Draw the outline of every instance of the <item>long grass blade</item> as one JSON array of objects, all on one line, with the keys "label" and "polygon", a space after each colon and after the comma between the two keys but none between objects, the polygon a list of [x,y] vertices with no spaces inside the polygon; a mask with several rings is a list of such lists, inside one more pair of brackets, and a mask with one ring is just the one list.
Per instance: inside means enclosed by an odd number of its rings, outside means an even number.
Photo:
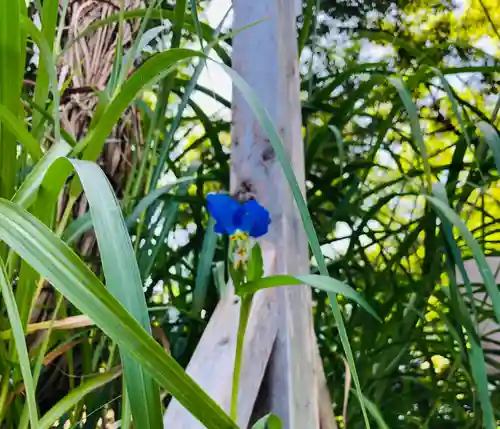
[{"label": "long grass blade", "polygon": [[[37,140],[28,132],[23,121],[14,114],[4,105],[0,104],[0,121],[4,134],[8,130],[12,135],[16,139],[23,145],[31,157],[37,162],[43,155],[42,151]],[[15,165],[15,159],[14,161],[14,167]]]},{"label": "long grass blade", "polygon": [[263,289],[276,287],[306,284],[310,286],[329,293],[338,294],[348,297],[357,303],[375,318],[380,320],[376,313],[373,309],[363,297],[351,287],[340,281],[328,276],[314,275],[301,275],[297,276],[281,275],[276,275],[245,283],[237,292],[239,295],[244,296],[255,293],[259,290]]},{"label": "long grass blade", "polygon": [[[147,332],[151,335],[151,327],[145,298],[143,290],[143,283],[137,265],[131,241],[118,202],[104,173],[96,164],[86,161],[70,160],[78,175],[89,203],[93,226],[96,235],[107,287],[110,291],[136,319]],[[154,429],[161,426],[162,418],[159,390],[152,377],[129,354],[121,351],[127,390],[131,403],[134,421],[139,422],[142,428]]]},{"label": "long grass blade", "polygon": [[344,140],[343,139],[340,131],[336,126],[330,125],[329,128],[334,136],[337,144],[338,152],[340,167],[340,175],[343,175],[344,166],[345,162]]},{"label": "long grass blade", "polygon": [[478,127],[483,135],[485,141],[492,152],[494,158],[495,164],[499,173],[500,173],[500,136],[496,130],[493,126],[486,122],[482,121],[483,122],[478,123]]},{"label": "long grass blade", "polygon": [[426,179],[426,189],[429,194],[432,192],[432,177],[428,154],[425,144],[420,126],[417,109],[408,90],[400,78],[390,78],[389,80],[396,89],[403,103],[408,114],[413,137],[415,140],[423,161],[424,171]]},{"label": "long grass blade", "polygon": [[[47,0],[43,2],[41,14],[42,28],[42,33],[47,43],[49,49],[48,53],[43,52],[42,56],[52,52],[53,50],[57,27],[59,0]],[[46,62],[42,60],[39,64],[37,73],[34,97],[34,102],[43,106],[47,99],[49,91],[49,74],[47,70]],[[36,137],[39,141],[44,131],[39,127],[40,123],[43,119],[41,114],[39,112],[35,111],[33,115],[32,124],[33,129],[38,131]]]},{"label": "long grass blade", "polygon": [[[456,295],[451,297],[455,302],[454,309],[460,314],[459,319],[463,324],[468,336],[468,341],[470,344],[470,350],[467,350],[472,370],[472,374],[476,384],[480,401],[486,428],[491,429],[495,429],[495,421],[492,403],[489,394],[487,372],[484,354],[480,341],[469,314],[468,310],[465,306],[458,290],[454,273],[450,277],[450,293]],[[471,306],[475,309],[475,303],[473,302],[472,291],[468,276],[463,266],[463,263],[457,243],[453,236],[452,228],[452,224],[447,217],[442,216],[442,226],[445,237],[451,250],[451,260],[454,271],[455,264],[459,266],[471,300]],[[445,192],[443,186],[438,186],[435,193],[437,197],[443,204],[449,207]]]},{"label": "long grass blade", "polygon": [[116,371],[111,371],[93,378],[84,382],[70,392],[47,412],[40,420],[38,427],[38,429],[51,429],[56,421],[60,419],[64,414],[69,412],[74,407],[90,393],[104,386],[121,375],[121,371],[115,370]]},{"label": "long grass blade", "polygon": [[[377,406],[365,396],[363,395],[362,400],[367,408],[368,412],[376,423],[379,429],[391,429],[385,421],[383,416],[381,412]],[[351,392],[358,397],[358,392],[352,388]]]},{"label": "long grass blade", "polygon": [[182,368],[141,326],[106,288],[73,251],[58,238],[41,222],[9,201],[0,200],[0,238],[4,241],[78,308],[87,315],[124,350],[128,352],[166,389],[189,411],[209,429],[237,429],[236,425],[206,393],[186,374]]},{"label": "long grass blade", "polygon": [[437,210],[439,215],[450,222],[456,227],[471,250],[478,267],[485,286],[492,301],[493,310],[496,320],[500,323],[500,293],[498,290],[495,279],[483,253],[480,246],[461,218],[448,206],[436,197],[425,196]]},{"label": "long grass blade", "polygon": [[40,186],[47,171],[56,160],[69,154],[72,147],[63,141],[59,141],[48,150],[41,160],[37,163],[28,176],[23,182],[16,192],[12,199],[13,202],[15,202],[25,208],[28,208],[35,200]]},{"label": "long grass blade", "polygon": [[[10,0],[0,2],[0,65],[0,103],[5,111],[2,117],[9,113],[12,118],[20,122],[22,130],[25,131],[25,126],[21,118],[23,112],[20,100],[26,49],[25,39],[22,35],[20,23],[24,0]],[[15,131],[7,125],[3,118],[0,127],[0,197],[10,198],[14,193],[16,183],[17,153],[17,145]]]},{"label": "long grass blade", "polygon": [[206,230],[201,251],[199,258],[198,267],[196,274],[192,311],[196,313],[200,312],[204,307],[207,290],[211,275],[211,269],[215,253],[217,241],[217,235],[214,230],[215,221],[210,217]]},{"label": "long grass blade", "polygon": [[441,81],[444,89],[447,94],[451,104],[452,110],[455,116],[456,116],[465,139],[470,148],[472,146],[472,141],[466,126],[463,116],[456,99],[453,93],[453,91],[448,82],[443,74],[439,69],[435,68],[431,68]]},{"label": "long grass blade", "polygon": [[[314,256],[316,260],[320,274],[325,276],[329,275],[324,255],[323,255],[318,237],[315,232],[314,225],[301,190],[294,173],[290,160],[286,152],[282,141],[268,113],[251,87],[234,70],[227,66],[221,65],[232,80],[234,84],[241,93],[252,110],[260,125],[268,137],[277,157],[298,208],[307,237]],[[330,303],[338,328],[342,345],[345,352],[356,388],[361,394],[361,386],[355,365],[354,358],[340,308],[338,304],[336,295],[333,293],[329,293]],[[370,429],[370,424],[366,410],[361,400],[361,407],[366,427]]]},{"label": "long grass blade", "polygon": [[283,426],[281,421],[278,416],[277,416],[273,414],[268,414],[262,418],[257,421],[252,427],[252,429],[282,429]]},{"label": "long grass blade", "polygon": [[[183,177],[165,186],[158,188],[151,192],[142,199],[139,202],[132,210],[132,212],[126,217],[125,221],[128,228],[132,228],[136,223],[139,218],[149,207],[167,194],[178,185],[187,182],[191,182],[195,180],[195,176],[190,176],[186,177]],[[75,242],[84,233],[92,229],[93,225],[91,216],[89,211],[72,222],[64,232],[62,236],[63,240],[68,244]]]},{"label": "long grass blade", "polygon": [[0,262],[0,287],[3,299],[7,312],[18,357],[25,388],[26,400],[30,420],[32,428],[38,428],[38,413],[35,395],[35,389],[31,370],[29,357],[25,339],[23,327],[15,298],[2,262]]},{"label": "long grass blade", "polygon": [[109,102],[105,110],[99,120],[84,139],[77,144],[73,151],[74,155],[84,152],[84,159],[89,160],[95,160],[100,153],[105,140],[124,111],[137,96],[140,91],[146,86],[157,82],[173,71],[185,61],[201,54],[190,50],[182,49],[173,49],[166,52],[155,55],[145,62],[122,86],[118,92]]},{"label": "long grass blade", "polygon": [[52,112],[54,128],[54,136],[57,143],[60,139],[60,116],[59,112],[60,100],[60,96],[58,91],[58,87],[55,62],[53,58],[51,46],[42,33],[34,24],[32,21],[26,18],[22,17],[20,24],[22,29],[28,34],[29,34],[40,49],[40,61],[44,64],[53,97],[52,104]]},{"label": "long grass blade", "polygon": [[[150,188],[155,189],[164,169],[164,165],[175,134],[179,126],[185,109],[190,99],[205,65],[205,59],[201,58],[182,96],[181,101],[177,109],[176,115],[166,134],[160,147],[158,161],[157,165],[153,173],[150,183]],[[210,51],[216,43],[217,37],[222,30],[222,27],[225,20],[225,16],[215,31],[214,38],[205,48],[203,52],[205,55],[209,55]]]}]

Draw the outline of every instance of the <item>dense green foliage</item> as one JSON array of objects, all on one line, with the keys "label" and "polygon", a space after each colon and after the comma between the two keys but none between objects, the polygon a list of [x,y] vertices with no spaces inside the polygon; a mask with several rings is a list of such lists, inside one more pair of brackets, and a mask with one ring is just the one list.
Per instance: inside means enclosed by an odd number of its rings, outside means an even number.
[{"label": "dense green foliage", "polygon": [[[493,4],[474,2],[464,10],[442,3],[414,2],[399,9],[393,4],[383,13],[364,13],[354,25],[325,17],[322,36],[314,47],[322,62],[303,87],[310,90],[304,108],[308,129],[309,207],[316,221],[317,230],[325,246],[337,250],[330,263],[330,273],[357,286],[377,302],[376,311],[385,317],[383,327],[376,326],[356,309],[349,311],[348,330],[355,351],[364,393],[378,408],[389,427],[481,427],[485,424],[477,407],[479,389],[474,382],[474,359],[483,360],[466,352],[470,336],[453,295],[456,290],[455,267],[461,264],[439,219],[424,198],[429,179],[443,184],[449,204],[460,214],[486,254],[495,255],[497,251],[498,209],[498,135],[496,129],[491,130],[491,146],[480,137],[483,126],[476,127],[481,120],[495,126],[498,108],[498,38],[493,24],[499,17]],[[336,336],[331,334],[334,324],[321,297],[314,317],[339,414],[345,400],[343,391],[337,387],[345,382],[345,364],[335,350],[340,350]],[[496,351],[489,343],[484,356],[492,366],[489,380],[493,407],[498,408]],[[411,112],[389,80],[394,75],[401,75],[418,108]],[[491,306],[476,297],[471,319],[479,321],[493,318]],[[347,414],[350,426],[362,425],[356,401],[351,398]],[[471,258],[471,247],[457,234],[455,238],[464,259]],[[422,141],[426,148],[430,172],[426,172]],[[492,22],[484,18],[489,9]]]}]

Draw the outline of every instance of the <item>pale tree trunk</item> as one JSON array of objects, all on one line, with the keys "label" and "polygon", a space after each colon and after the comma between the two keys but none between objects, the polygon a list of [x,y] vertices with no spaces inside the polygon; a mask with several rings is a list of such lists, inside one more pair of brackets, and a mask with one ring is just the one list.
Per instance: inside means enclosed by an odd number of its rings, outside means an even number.
[{"label": "pale tree trunk", "polygon": [[[290,1],[280,0],[256,1],[234,0],[234,28],[239,28],[265,18],[265,21],[237,34],[233,41],[233,67],[255,91],[270,115],[283,141],[302,191],[305,189],[303,144],[301,130],[301,112],[299,94],[298,56],[296,30],[296,11]],[[235,193],[249,193],[270,210],[272,219],[271,229],[268,238],[277,248],[277,273],[302,274],[308,272],[309,264],[307,241],[298,211],[289,187],[269,141],[246,102],[238,91],[234,88],[233,103],[233,120],[232,185]],[[270,364],[267,403],[269,410],[280,416],[286,429],[319,428],[318,399],[314,348],[315,344],[311,313],[311,292],[309,287],[278,288],[278,334]]]},{"label": "pale tree trunk", "polygon": [[[259,292],[255,299],[245,342],[238,409],[238,425],[245,429],[251,422],[251,418],[258,418],[268,411],[280,415],[286,429],[332,429],[336,427],[323,369],[314,334],[311,313],[311,290],[304,285]],[[234,28],[237,29],[259,20],[266,20],[239,33],[233,39],[233,67],[253,89],[268,112],[282,139],[303,193],[305,188],[304,171],[304,154],[301,130],[301,122],[296,25],[297,5],[283,0],[234,0]],[[233,105],[231,192],[240,199],[255,198],[271,211],[272,221],[270,231],[263,242],[266,273],[304,274],[308,272],[309,262],[307,242],[302,223],[287,182],[268,139],[241,94],[234,88]],[[229,410],[239,303],[230,292],[218,305],[186,370],[225,410]],[[164,428],[197,429],[203,426],[173,399],[165,414]],[[265,388],[260,389],[267,366]],[[258,409],[253,408],[260,390]]]}]

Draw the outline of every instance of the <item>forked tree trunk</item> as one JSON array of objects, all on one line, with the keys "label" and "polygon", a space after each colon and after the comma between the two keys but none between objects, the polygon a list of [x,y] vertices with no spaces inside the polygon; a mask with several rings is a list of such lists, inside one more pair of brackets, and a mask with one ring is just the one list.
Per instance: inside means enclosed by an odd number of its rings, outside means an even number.
[{"label": "forked tree trunk", "polygon": [[[247,428],[252,418],[258,418],[269,411],[280,415],[286,429],[320,429],[327,429],[335,428],[335,422],[314,335],[311,314],[311,293],[309,288],[301,286],[259,292],[253,307],[244,349],[237,422],[241,428]],[[295,19],[301,3],[282,0],[234,0],[234,28],[237,29],[265,18],[265,21],[236,34],[233,40],[233,67],[253,89],[268,112],[283,141],[301,188],[304,193],[304,159],[301,129],[297,41]],[[242,199],[254,197],[270,210],[272,218],[271,229],[264,242],[264,257],[268,267],[265,274],[277,273],[302,274],[308,272],[309,262],[307,242],[299,215],[287,182],[268,139],[242,95],[235,88],[233,96],[233,114],[231,178],[232,193]],[[231,386],[239,303],[230,296],[219,303],[187,368],[188,373],[228,412],[230,404]],[[204,427],[173,399],[164,417],[164,428],[195,429]],[[260,389],[267,366],[265,389]],[[259,393],[258,409],[253,409]],[[320,408],[319,391],[322,399]],[[269,261],[275,258],[275,264]]]},{"label": "forked tree trunk", "polygon": [[[282,139],[303,194],[305,189],[304,156],[299,88],[298,55],[296,29],[296,16],[298,11],[292,2],[284,0],[251,1],[246,0],[235,0],[233,4],[234,10],[234,29],[240,28],[260,20],[265,21],[236,35],[233,42],[233,67],[255,91],[267,110]],[[301,274],[309,271],[308,245],[301,220],[288,183],[265,132],[261,128],[253,112],[240,93],[235,88],[233,98],[233,120],[232,185],[235,192],[251,194],[271,211],[272,223],[268,238],[275,246],[277,253],[277,273]],[[302,286],[277,289],[278,315],[278,333],[270,363],[268,375],[267,409],[281,417],[286,429],[319,428],[318,395],[315,366],[315,342],[311,314],[312,309],[310,288]]]}]

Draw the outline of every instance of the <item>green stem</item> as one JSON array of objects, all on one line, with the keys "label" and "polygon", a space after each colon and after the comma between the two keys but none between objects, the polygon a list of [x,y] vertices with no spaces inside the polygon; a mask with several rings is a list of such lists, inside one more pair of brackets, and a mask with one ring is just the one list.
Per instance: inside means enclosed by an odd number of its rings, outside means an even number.
[{"label": "green stem", "polygon": [[231,401],[230,416],[235,422],[237,417],[237,407],[238,395],[240,372],[241,372],[242,356],[245,332],[247,327],[252,303],[253,295],[249,295],[241,298],[241,302],[239,322],[237,334],[236,350],[235,355],[235,361],[233,373],[233,379]]},{"label": "green stem", "polygon": [[[47,351],[50,344],[51,336],[52,331],[54,322],[57,320],[61,307],[64,302],[64,296],[60,294],[57,300],[55,309],[52,316],[50,325],[49,325],[42,343],[38,352],[38,356],[35,365],[33,373],[33,378],[34,386],[36,387],[38,383],[41,372],[43,368],[43,362]],[[27,407],[25,406],[23,410],[18,428],[21,429],[27,429],[29,422],[29,412]]]},{"label": "green stem", "polygon": [[122,387],[123,396],[122,403],[122,417],[121,421],[122,425],[121,427],[124,429],[130,429],[132,421],[131,416],[132,418],[130,402],[126,388],[125,379],[123,376]]},{"label": "green stem", "polygon": [[[144,186],[144,196],[148,195],[150,191],[150,183],[151,177],[153,173],[155,156],[156,150],[157,142],[155,139],[150,163],[149,168]],[[139,250],[139,246],[141,239],[142,231],[145,224],[145,221],[147,210],[141,214],[137,225],[136,234],[136,239],[134,247],[135,253],[138,254]],[[144,171],[141,171],[143,167],[144,163],[141,162],[139,173],[139,177],[137,178],[136,183],[143,182],[143,177]],[[135,187],[132,194],[132,201],[136,201],[138,195],[139,189]]]},{"label": "green stem", "polygon": [[10,384],[9,385],[10,371],[10,365],[8,365],[2,376],[0,387],[0,425],[4,418],[7,408],[7,403]]}]

